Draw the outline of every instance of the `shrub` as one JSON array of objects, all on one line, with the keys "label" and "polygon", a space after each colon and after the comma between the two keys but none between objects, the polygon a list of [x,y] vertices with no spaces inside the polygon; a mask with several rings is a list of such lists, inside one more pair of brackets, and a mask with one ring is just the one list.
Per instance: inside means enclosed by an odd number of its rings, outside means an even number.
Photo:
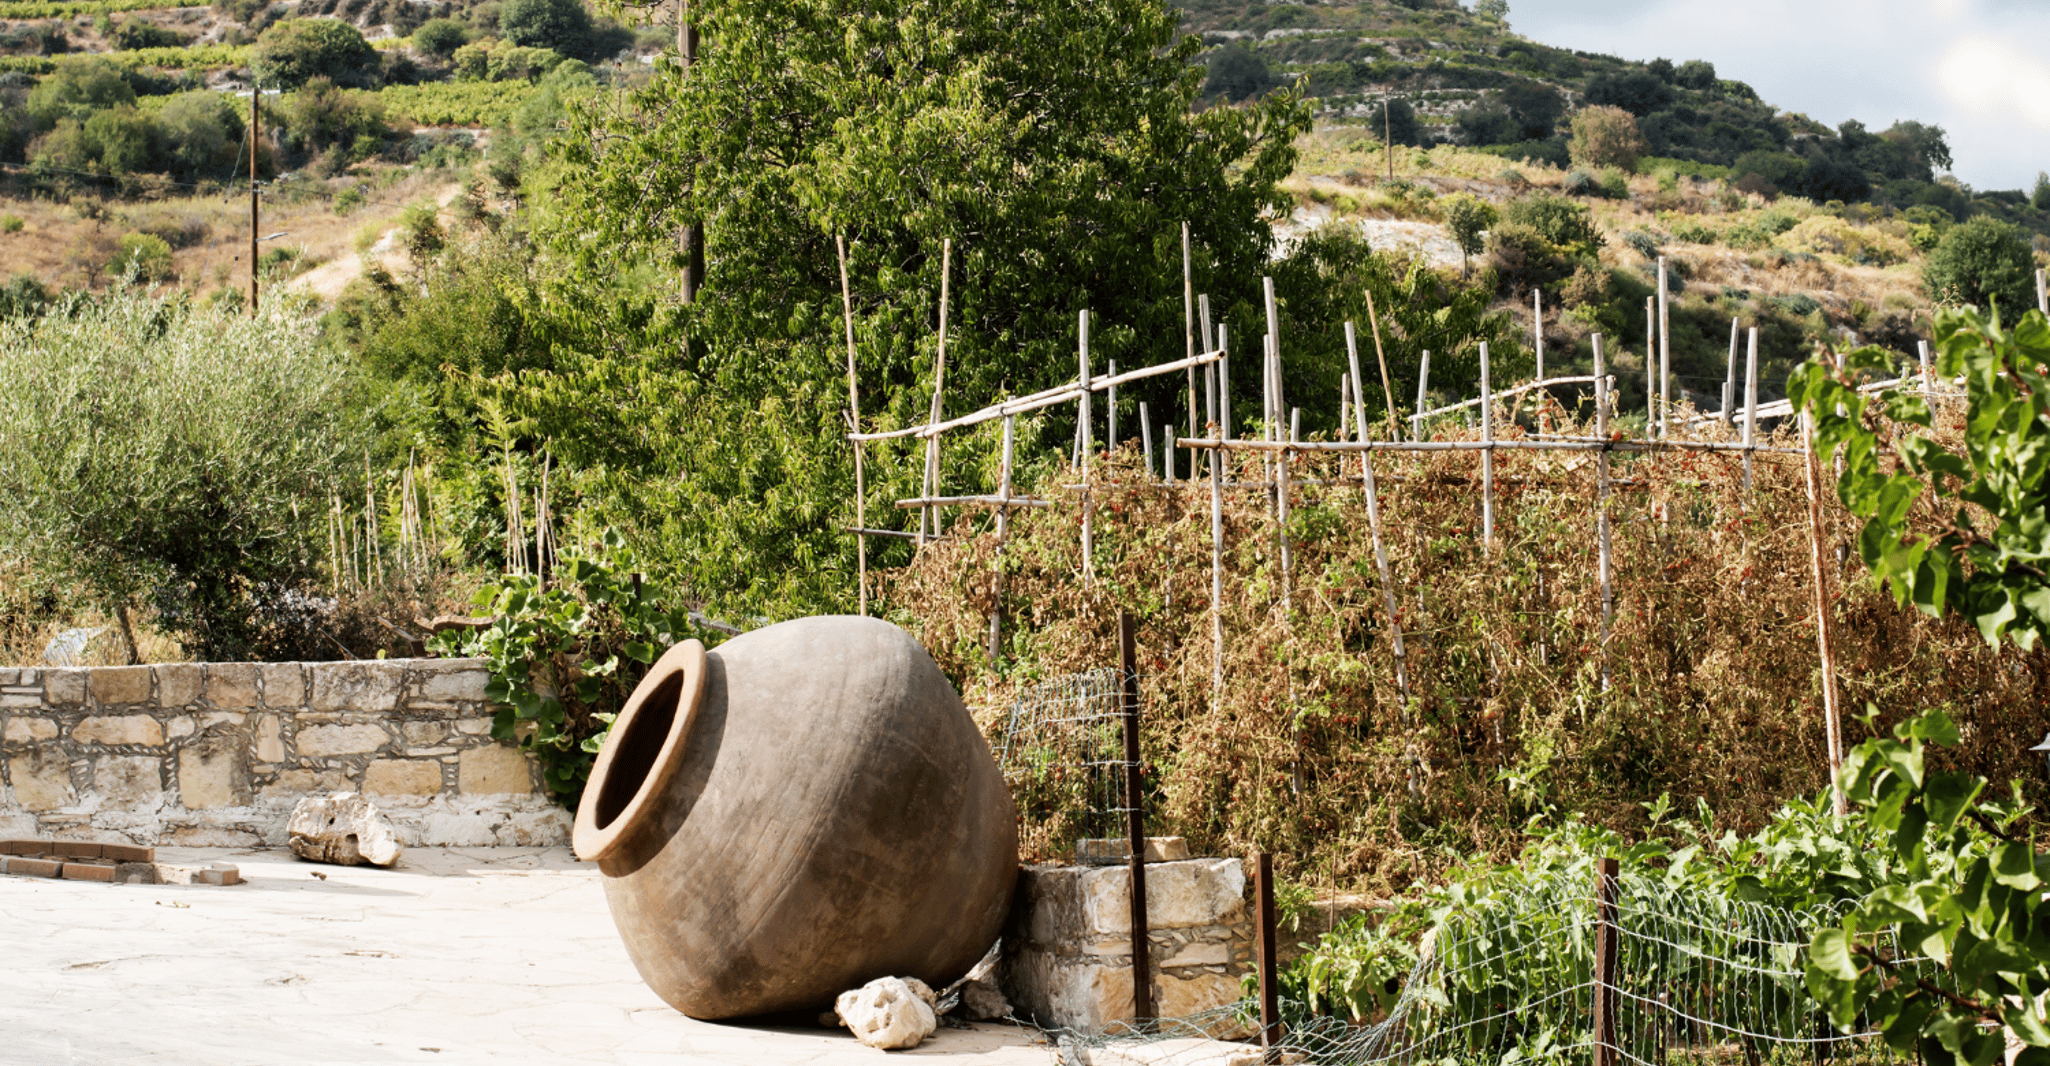
[{"label": "shrub", "polygon": [[1907,240],[1875,228],[1854,225],[1840,218],[1817,214],[1791,228],[1773,241],[1776,246],[1792,252],[1804,252],[1855,264],[1885,266],[1906,261],[1914,251]]},{"label": "shrub", "polygon": [[69,118],[82,122],[95,112],[135,103],[135,93],[117,65],[97,55],[59,59],[54,70],[40,79],[27,97],[26,106],[31,121],[37,130],[46,131],[54,127],[61,118]]},{"label": "shrub", "polygon": [[21,232],[25,226],[25,220],[19,215],[9,213],[0,216],[0,233],[12,233]]},{"label": "shrub", "polygon": [[117,253],[108,263],[106,269],[109,274],[116,277],[132,276],[141,281],[158,282],[169,280],[174,274],[171,248],[163,238],[151,234],[132,232],[121,236]]},{"label": "shrub", "polygon": [[1643,229],[1637,229],[1623,235],[1623,242],[1648,260],[1657,258],[1664,242],[1654,233]]},{"label": "shrub", "polygon": [[111,40],[117,50],[178,47],[188,42],[187,35],[140,19],[130,18],[124,20],[112,30]]},{"label": "shrub", "polygon": [[423,24],[411,34],[414,46],[425,52],[445,58],[453,54],[455,50],[467,43],[467,33],[462,24],[451,19],[437,18]]},{"label": "shrub", "polygon": [[2034,305],[2033,259],[2027,242],[2018,228],[1989,216],[1978,216],[1947,231],[1925,262],[1924,280],[1930,294],[1938,300],[1984,307],[1995,303],[2012,319]]},{"label": "shrub", "polygon": [[347,188],[335,196],[333,207],[335,214],[344,216],[367,202],[368,196],[360,185]]},{"label": "shrub", "polygon": [[1563,198],[1541,193],[1509,202],[1502,210],[1502,221],[1528,227],[1552,244],[1577,255],[1594,255],[1605,243],[1595,226],[1588,207]]},{"label": "shrub", "polygon": [[1648,149],[1634,115],[1622,108],[1606,106],[1587,107],[1573,116],[1569,152],[1574,162],[1585,166],[1618,168],[1625,171],[1633,170],[1638,160]]},{"label": "shrub", "polygon": [[263,31],[255,47],[254,65],[259,80],[293,90],[319,76],[344,85],[369,81],[379,62],[378,54],[355,27],[335,19],[306,18],[282,21]]},{"label": "shrub", "polygon": [[1207,73],[1202,93],[1207,96],[1221,96],[1234,102],[1242,101],[1268,91],[1280,84],[1266,59],[1256,51],[1239,41],[1234,40],[1216,49],[1207,59]]},{"label": "shrub", "polygon": [[196,308],[182,295],[154,297],[124,284],[66,314],[0,323],[0,528],[7,547],[52,576],[77,587],[129,628],[130,611],[144,606],[197,657],[231,660],[261,653],[277,619],[308,598],[316,573],[322,522],[341,473],[365,442],[352,419],[350,356],[316,345],[309,317],[274,300],[260,317]]},{"label": "shrub", "polygon": [[202,90],[177,95],[168,100],[159,114],[168,149],[168,161],[173,171],[188,176],[215,176],[237,162],[238,145],[244,126],[241,114],[233,102],[221,93]]}]

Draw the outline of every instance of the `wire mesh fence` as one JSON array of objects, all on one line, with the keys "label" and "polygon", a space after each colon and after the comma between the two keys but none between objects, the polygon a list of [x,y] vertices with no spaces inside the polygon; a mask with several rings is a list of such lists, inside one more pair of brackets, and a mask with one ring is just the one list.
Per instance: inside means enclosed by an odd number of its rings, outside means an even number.
[{"label": "wire mesh fence", "polygon": [[[1477,1066],[1531,1061],[1571,1066],[1892,1064],[1901,1060],[1869,1026],[1848,1034],[1837,1031],[1805,985],[1806,948],[1815,930],[1836,921],[1828,909],[1798,910],[1740,901],[1650,872],[1621,874],[1613,883],[1607,927],[1614,947],[1608,965],[1602,962],[1603,902],[1593,876],[1554,875],[1466,896],[1423,940],[1420,959],[1381,1015],[1359,1023],[1311,1013],[1300,1003],[1283,1001],[1284,1035],[1269,1061],[1337,1066]],[[1065,1059],[1089,1066],[1143,1062],[1184,1066],[1260,1061],[1259,1051],[1229,1042],[1257,1040],[1260,1007],[1250,999],[1198,1015],[1059,1037]],[[1926,960],[1902,959],[1900,965],[1930,967]]]},{"label": "wire mesh fence", "polygon": [[1126,793],[1127,767],[1120,699],[1120,672],[1114,667],[1054,677],[1026,689],[1014,700],[997,741],[999,761],[1018,808],[1021,851],[1030,854],[1057,854],[1071,848],[1076,839],[1123,836],[1131,804]]}]

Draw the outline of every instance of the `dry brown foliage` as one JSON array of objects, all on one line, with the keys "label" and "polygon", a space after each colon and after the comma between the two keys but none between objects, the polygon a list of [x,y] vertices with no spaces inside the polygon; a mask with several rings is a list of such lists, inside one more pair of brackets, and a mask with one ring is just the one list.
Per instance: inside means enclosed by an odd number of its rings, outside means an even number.
[{"label": "dry brown foliage", "polygon": [[[1645,824],[1644,804],[1668,793],[1683,812],[1705,802],[1717,831],[1755,828],[1785,799],[1827,786],[1807,499],[1799,455],[1760,454],[1748,498],[1737,454],[1615,454],[1613,466],[1614,629],[1605,651],[1595,532],[1596,460],[1591,452],[1498,452],[1495,551],[1482,545],[1477,452],[1381,454],[1375,460],[1400,625],[1407,644],[1409,698],[1398,689],[1356,457],[1298,454],[1290,464],[1292,569],[1285,575],[1261,457],[1237,451],[1224,497],[1222,689],[1212,690],[1210,483],[1158,484],[1127,448],[1096,471],[1093,576],[1085,575],[1080,552],[1083,494],[1072,484],[1035,487],[1055,507],[1016,512],[1001,548],[987,514],[960,516],[954,534],[881,582],[892,616],[922,638],[994,736],[1016,694],[1040,679],[1116,664],[1117,611],[1138,616],[1150,825],[1216,855],[1256,846],[1282,853],[1298,874],[1383,893],[1432,876],[1456,859],[1514,854],[1532,816],[1570,813],[1627,831]],[[2050,704],[2050,651],[1990,650],[1968,625],[1899,608],[1864,576],[1842,514],[1825,486],[1832,601],[1847,746],[1872,733],[1856,715],[1869,702],[1879,710],[1878,728],[1929,706],[1947,707],[1966,737],[1952,758],[2001,784],[2020,777],[2039,793],[2044,767],[2026,748],[2042,733]],[[988,660],[988,614],[1001,603],[1006,614],[1000,660]],[[1554,405],[1543,418],[1556,432],[1587,433]]]}]

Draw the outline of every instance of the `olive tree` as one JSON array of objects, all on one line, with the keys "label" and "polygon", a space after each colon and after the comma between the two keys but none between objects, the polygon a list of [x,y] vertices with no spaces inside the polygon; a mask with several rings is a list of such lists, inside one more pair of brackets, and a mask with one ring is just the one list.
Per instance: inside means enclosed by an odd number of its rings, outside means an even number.
[{"label": "olive tree", "polygon": [[321,563],[321,524],[343,468],[364,444],[349,401],[354,379],[346,356],[316,344],[311,314],[284,306],[255,317],[195,305],[182,295],[156,296],[126,284],[43,316],[0,321],[0,548],[78,589],[120,622],[133,653],[131,612],[145,607],[193,653],[212,658],[244,658],[257,651],[280,609],[307,603],[306,592]]}]

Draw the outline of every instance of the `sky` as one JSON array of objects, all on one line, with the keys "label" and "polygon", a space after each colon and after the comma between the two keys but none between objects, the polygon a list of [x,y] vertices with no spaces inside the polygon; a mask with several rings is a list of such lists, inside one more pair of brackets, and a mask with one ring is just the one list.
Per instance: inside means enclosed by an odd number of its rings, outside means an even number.
[{"label": "sky", "polygon": [[2050,0],[1665,0],[1511,0],[1511,29],[1544,44],[1637,59],[1710,60],[1721,78],[1745,81],[1781,110],[1802,112],[1833,127],[1856,118],[1876,132],[1903,118],[1939,125],[1948,133],[1956,176],[1977,190],[2032,189],[2039,171],[2050,170]]}]

